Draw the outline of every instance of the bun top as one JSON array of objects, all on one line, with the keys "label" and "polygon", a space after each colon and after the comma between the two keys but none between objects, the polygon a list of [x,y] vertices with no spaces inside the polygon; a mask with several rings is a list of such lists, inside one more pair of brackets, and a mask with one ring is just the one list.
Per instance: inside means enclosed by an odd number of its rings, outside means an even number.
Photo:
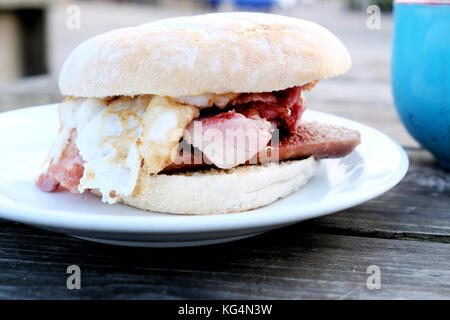
[{"label": "bun top", "polygon": [[151,94],[174,97],[199,95],[209,93],[219,94],[233,92],[263,92],[279,90],[339,75],[347,71],[351,65],[351,59],[344,45],[329,31],[313,22],[270,14],[236,12],[234,13],[218,13],[161,20],[135,27],[120,29],[99,35],[84,42],[75,48],[64,64],[59,79],[59,86],[62,94],[80,97],[102,97],[118,95],[132,96],[142,94]]}]

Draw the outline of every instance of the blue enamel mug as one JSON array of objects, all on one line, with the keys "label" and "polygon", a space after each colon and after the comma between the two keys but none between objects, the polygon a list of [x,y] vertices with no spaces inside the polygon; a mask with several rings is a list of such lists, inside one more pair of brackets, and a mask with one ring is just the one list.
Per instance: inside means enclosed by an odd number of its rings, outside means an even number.
[{"label": "blue enamel mug", "polygon": [[402,121],[409,132],[419,143],[433,154],[440,165],[450,169],[450,1],[413,1],[396,1],[394,5],[394,28],[392,66],[392,88],[396,107]]}]

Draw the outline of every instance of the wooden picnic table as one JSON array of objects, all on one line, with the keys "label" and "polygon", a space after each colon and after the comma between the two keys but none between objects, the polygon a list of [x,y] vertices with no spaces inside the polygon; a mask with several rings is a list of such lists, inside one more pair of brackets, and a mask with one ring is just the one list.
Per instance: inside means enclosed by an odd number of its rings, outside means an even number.
[{"label": "wooden picnic table", "polygon": [[[43,231],[17,223],[0,220],[0,299],[11,298],[229,298],[237,299],[256,298],[286,298],[290,299],[315,298],[349,299],[356,298],[450,298],[450,173],[437,166],[429,153],[418,146],[404,146],[410,158],[410,169],[402,182],[384,195],[353,208],[237,242],[212,246],[176,249],[148,249],[126,248],[91,243],[66,236]],[[66,268],[73,263],[82,268],[82,290],[67,290],[66,285]],[[367,268],[372,265],[379,265],[381,273],[381,290],[369,290],[366,285]],[[383,117],[373,112],[371,122]],[[356,115],[348,113],[351,118],[359,119]],[[17,102],[24,98],[18,95]],[[28,95],[24,99],[34,99]],[[345,109],[337,108],[341,112]]]},{"label": "wooden picnic table", "polygon": [[[404,180],[391,190],[377,198],[350,209],[236,242],[211,246],[174,249],[152,249],[117,247],[93,243],[7,221],[0,219],[0,299],[15,298],[73,298],[164,299],[168,298],[211,299],[218,298],[247,299],[252,298],[325,299],[431,299],[450,298],[450,173],[436,165],[431,155],[417,144],[405,131],[396,114],[390,91],[389,74],[389,37],[366,33],[370,41],[358,35],[351,36],[352,29],[349,23],[349,32],[342,31],[342,35],[352,54],[354,62],[353,71],[342,77],[322,82],[310,93],[309,104],[312,108],[347,117],[370,125],[386,133],[403,145],[410,159],[410,168]],[[56,102],[62,98],[59,94],[54,77],[38,77],[20,81],[0,89],[0,111],[28,105]],[[82,290],[68,290],[66,268],[73,264],[80,266],[82,273]],[[367,268],[373,265],[380,266],[381,288],[369,290],[366,284],[368,277]],[[382,32],[391,33],[388,19]]]}]

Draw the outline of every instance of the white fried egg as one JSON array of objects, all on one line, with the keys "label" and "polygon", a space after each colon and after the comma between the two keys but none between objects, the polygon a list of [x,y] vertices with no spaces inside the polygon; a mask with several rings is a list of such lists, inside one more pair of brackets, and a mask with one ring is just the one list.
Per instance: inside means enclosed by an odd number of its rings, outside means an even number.
[{"label": "white fried egg", "polygon": [[101,192],[103,201],[111,204],[116,202],[122,194],[128,196],[133,192],[142,166],[144,174],[156,174],[172,162],[176,156],[179,142],[182,136],[184,128],[197,116],[199,111],[195,107],[179,104],[168,98],[146,95],[134,97],[120,97],[112,100],[92,98],[84,98],[68,99],[62,103],[60,109],[61,129],[56,142],[50,152],[53,159],[58,159],[73,128],[77,129],[77,135],[76,144],[84,161],[84,173],[77,188],[81,193],[88,189],[97,189]]},{"label": "white fried egg", "polygon": [[224,108],[231,100],[239,96],[239,93],[235,93],[217,94],[211,93],[209,94],[205,94],[194,96],[185,96],[177,97],[175,100],[180,103],[195,106],[201,108],[206,108],[211,107],[214,105],[220,108]]},{"label": "white fried egg", "polygon": [[178,146],[184,130],[191,121],[198,116],[199,112],[198,108],[186,105],[179,104],[169,99],[157,96],[155,96],[151,101],[144,115],[143,122],[143,129],[141,142],[139,146],[140,153],[144,160],[144,170],[146,174],[156,174],[174,161],[178,151]]}]

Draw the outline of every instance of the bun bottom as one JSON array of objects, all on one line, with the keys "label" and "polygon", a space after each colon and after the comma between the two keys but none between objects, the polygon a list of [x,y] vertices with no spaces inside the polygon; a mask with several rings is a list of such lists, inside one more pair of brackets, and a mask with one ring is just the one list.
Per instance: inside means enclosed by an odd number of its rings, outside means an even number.
[{"label": "bun bottom", "polygon": [[[203,171],[172,174],[161,174],[153,176],[145,175],[140,176],[133,194],[129,196],[122,196],[118,201],[141,209],[163,213],[201,215],[227,213],[244,211],[264,206],[289,195],[297,191],[301,186],[305,185],[317,170],[319,162],[311,157],[306,159],[256,165],[242,166],[227,170],[212,169]],[[99,190],[91,190],[95,195],[100,195]]]}]

